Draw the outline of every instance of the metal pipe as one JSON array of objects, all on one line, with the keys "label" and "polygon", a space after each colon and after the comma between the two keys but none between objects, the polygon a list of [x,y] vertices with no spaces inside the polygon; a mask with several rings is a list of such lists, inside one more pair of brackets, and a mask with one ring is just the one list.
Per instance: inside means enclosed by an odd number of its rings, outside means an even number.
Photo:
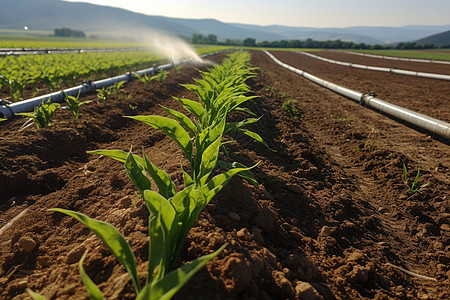
[{"label": "metal pipe", "polygon": [[364,65],[348,63],[329,59],[315,55],[310,53],[299,51],[293,51],[293,52],[302,54],[323,61],[339,65],[351,67],[368,70],[379,71],[389,72],[399,74],[420,77],[435,79],[446,80],[450,81],[450,75],[420,72],[390,68],[376,67]]},{"label": "metal pipe", "polygon": [[13,56],[28,55],[55,54],[78,53],[92,53],[115,52],[119,52],[142,51],[149,51],[149,48],[0,48],[0,56]]},{"label": "metal pipe", "polygon": [[[43,101],[60,102],[64,101],[66,94],[70,96],[77,96],[79,92],[83,95],[108,86],[112,85],[117,82],[124,81],[132,81],[137,75],[141,76],[145,74],[151,74],[156,72],[159,70],[167,70],[175,66],[187,63],[194,60],[190,59],[186,59],[176,63],[170,63],[159,66],[128,73],[110,78],[99,80],[94,82],[90,81],[85,82],[81,85],[64,90],[18,102],[10,104],[5,101],[0,101],[0,117],[11,119],[18,113],[33,111],[35,107],[43,102]],[[224,51],[218,51],[201,55],[200,57],[203,58],[220,53]]]},{"label": "metal pipe", "polygon": [[358,92],[335,84],[327,81],[301,70],[292,67],[282,62],[266,50],[263,50],[268,56],[281,66],[318,84],[366,106],[373,108],[407,122],[420,128],[425,129],[446,138],[450,138],[450,123],[445,122],[395,105],[369,95]]}]

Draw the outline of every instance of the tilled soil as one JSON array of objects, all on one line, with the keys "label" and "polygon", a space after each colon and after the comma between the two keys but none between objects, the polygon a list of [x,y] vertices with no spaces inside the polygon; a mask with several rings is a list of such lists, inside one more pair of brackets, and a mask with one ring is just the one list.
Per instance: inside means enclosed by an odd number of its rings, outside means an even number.
[{"label": "tilled soil", "polygon": [[[223,159],[251,165],[260,162],[253,172],[260,184],[256,188],[239,178],[233,178],[206,208],[188,235],[178,262],[178,266],[215,250],[228,241],[228,246],[190,281],[175,298],[182,299],[450,299],[450,207],[449,203],[450,165],[449,141],[417,130],[324,89],[278,66],[261,52],[252,52],[252,64],[259,68],[257,76],[248,82],[257,99],[248,107],[263,118],[250,128],[261,135],[273,150],[241,136],[231,136],[238,142],[227,145],[228,155],[222,154]],[[148,236],[147,230],[148,212],[139,198],[121,163],[85,152],[97,149],[145,150],[150,161],[168,172],[179,188],[183,182],[180,164],[186,163],[178,146],[161,132],[122,116],[141,114],[164,114],[159,104],[180,110],[180,105],[170,96],[196,98],[179,83],[191,83],[200,66],[185,66],[178,72],[171,71],[167,79],[160,83],[152,82],[147,86],[135,81],[128,84],[121,93],[104,102],[94,101],[81,107],[79,123],[72,125],[67,111],[57,110],[52,127],[38,130],[30,127],[18,132],[24,120],[18,119],[0,126],[0,246],[0,299],[26,299],[26,287],[53,299],[87,299],[88,295],[81,282],[77,263],[84,252],[89,251],[83,266],[108,299],[133,299],[134,294],[129,276],[97,237],[75,220],[47,210],[56,207],[75,210],[114,225],[124,234],[136,255],[141,279],[145,278]],[[450,122],[449,82],[361,70],[327,64],[296,53],[272,52],[282,61],[326,79],[363,92],[367,89],[376,92],[380,99]],[[418,193],[410,193],[403,181],[403,164],[407,165],[409,186],[420,168],[419,184],[430,183]],[[282,103],[289,102],[298,112],[291,115]],[[413,66],[404,61],[402,67],[412,70]],[[224,55],[212,58],[218,62]],[[95,94],[86,98],[96,100]]]}]

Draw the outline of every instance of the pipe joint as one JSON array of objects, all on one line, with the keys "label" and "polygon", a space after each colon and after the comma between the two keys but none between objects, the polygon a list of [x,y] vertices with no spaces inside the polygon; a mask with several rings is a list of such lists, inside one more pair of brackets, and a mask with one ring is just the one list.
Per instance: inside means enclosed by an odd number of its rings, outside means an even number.
[{"label": "pipe joint", "polygon": [[0,99],[0,117],[8,119],[12,119],[14,116],[14,112],[10,106],[11,102],[6,100]]},{"label": "pipe joint", "polygon": [[94,82],[90,80],[85,80],[82,85],[82,86],[86,88],[88,92],[94,91],[96,90],[96,86]]}]

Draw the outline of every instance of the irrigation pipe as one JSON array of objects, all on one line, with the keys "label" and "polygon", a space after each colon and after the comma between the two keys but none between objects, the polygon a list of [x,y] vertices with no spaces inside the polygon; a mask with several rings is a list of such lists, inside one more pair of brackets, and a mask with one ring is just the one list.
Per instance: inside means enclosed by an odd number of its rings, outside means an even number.
[{"label": "irrigation pipe", "polygon": [[150,49],[142,48],[0,48],[0,56],[14,56],[27,55],[56,54],[79,53],[92,53],[115,52],[119,52],[142,51],[147,51]]},{"label": "irrigation pipe", "polygon": [[446,64],[450,64],[450,61],[434,60],[419,59],[411,58],[407,58],[388,56],[376,55],[367,53],[363,53],[350,51],[342,51],[342,52],[350,54],[365,56],[370,57],[386,59],[395,60],[406,61],[415,62],[434,63]]},{"label": "irrigation pipe", "polygon": [[[64,90],[18,102],[14,103],[6,103],[6,101],[0,101],[0,116],[9,120],[13,118],[18,113],[29,112],[33,111],[35,107],[39,105],[43,102],[51,101],[52,102],[63,102],[67,93],[67,95],[76,97],[78,94],[83,95],[114,84],[123,81],[130,81],[136,78],[136,75],[141,76],[145,74],[151,74],[159,71],[160,70],[167,70],[175,66],[194,61],[191,59],[186,59],[176,63],[171,63],[134,72],[130,72],[125,74],[113,77],[92,82],[92,81],[85,82],[81,85]],[[203,58],[220,53],[224,51],[219,51],[202,55],[199,57]]]},{"label": "irrigation pipe", "polygon": [[391,68],[381,67],[377,67],[350,63],[333,60],[318,56],[310,53],[299,51],[294,51],[295,53],[299,53],[319,60],[334,64],[361,69],[367,70],[387,72],[398,74],[420,77],[435,79],[446,80],[450,81],[450,75],[420,72]]},{"label": "irrigation pipe", "polygon": [[403,108],[366,94],[343,87],[322,79],[306,72],[295,68],[282,62],[266,50],[263,50],[269,57],[281,66],[314,82],[333,91],[353,100],[361,104],[378,110],[392,116],[407,122],[418,127],[434,133],[446,138],[450,138],[450,124],[446,122]]}]

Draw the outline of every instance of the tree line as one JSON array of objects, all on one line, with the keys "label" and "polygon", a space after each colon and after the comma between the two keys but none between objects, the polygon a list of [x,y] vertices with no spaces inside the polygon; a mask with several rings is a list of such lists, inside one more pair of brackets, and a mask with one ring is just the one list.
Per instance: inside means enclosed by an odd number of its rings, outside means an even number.
[{"label": "tree line", "polygon": [[194,33],[191,38],[187,40],[194,44],[209,44],[218,45],[235,46],[258,47],[285,48],[313,48],[336,49],[373,49],[375,50],[384,49],[388,50],[393,49],[405,50],[414,49],[427,49],[450,48],[450,44],[438,46],[431,44],[418,44],[414,42],[402,42],[392,45],[388,45],[357,43],[346,41],[337,40],[319,41],[309,38],[305,40],[291,40],[269,41],[262,41],[258,42],[253,38],[247,38],[243,40],[227,39],[224,41],[218,41],[217,36],[213,34],[210,34],[206,36]]}]

